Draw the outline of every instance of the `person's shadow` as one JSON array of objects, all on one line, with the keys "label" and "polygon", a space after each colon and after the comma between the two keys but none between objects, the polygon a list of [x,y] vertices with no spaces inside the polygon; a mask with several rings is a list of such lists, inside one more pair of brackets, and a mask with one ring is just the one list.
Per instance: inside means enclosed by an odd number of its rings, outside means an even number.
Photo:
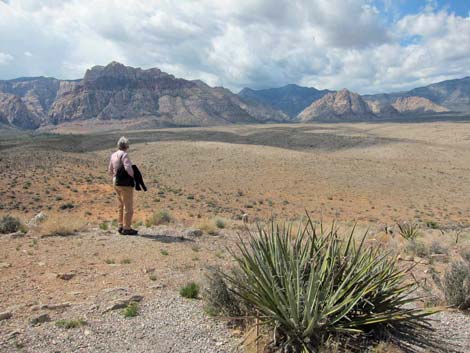
[{"label": "person's shadow", "polygon": [[194,240],[181,236],[172,236],[160,234],[139,234],[140,237],[146,238],[164,243],[169,243],[188,242],[194,242]]}]

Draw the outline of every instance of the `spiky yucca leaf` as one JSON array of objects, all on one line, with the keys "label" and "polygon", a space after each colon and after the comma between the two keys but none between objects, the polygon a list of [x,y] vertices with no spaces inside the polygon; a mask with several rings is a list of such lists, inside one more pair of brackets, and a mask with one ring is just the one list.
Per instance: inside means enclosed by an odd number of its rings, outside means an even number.
[{"label": "spiky yucca leaf", "polygon": [[419,329],[431,329],[427,322],[427,317],[436,311],[416,309],[411,305],[416,299],[412,294],[415,287],[405,283],[406,271],[398,269],[395,258],[378,248],[365,248],[364,243],[365,235],[357,245],[354,236],[354,228],[345,239],[340,238],[333,226],[329,231],[317,230],[309,218],[305,225],[294,235],[290,226],[280,226],[272,222],[268,229],[259,227],[257,235],[251,235],[249,241],[240,240],[237,251],[232,254],[243,277],[226,276],[236,294],[259,312],[263,321],[275,328],[282,338],[282,345],[296,352],[304,351],[313,352],[331,335],[380,334],[387,334],[404,337],[415,344],[420,342],[416,336],[408,334]]}]

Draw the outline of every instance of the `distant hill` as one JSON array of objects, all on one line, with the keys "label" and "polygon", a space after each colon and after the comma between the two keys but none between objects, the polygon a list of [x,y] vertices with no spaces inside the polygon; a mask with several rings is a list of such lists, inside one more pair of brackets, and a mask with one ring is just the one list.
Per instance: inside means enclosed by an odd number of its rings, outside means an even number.
[{"label": "distant hill", "polygon": [[319,90],[309,87],[302,87],[294,84],[290,84],[282,87],[256,90],[245,88],[238,93],[240,97],[260,102],[271,106],[282,111],[291,117],[294,118],[303,110],[313,102],[321,98],[332,91],[326,90]]},{"label": "distant hill", "polygon": [[388,103],[393,104],[397,99],[415,96],[424,98],[451,111],[470,113],[470,77],[464,77],[466,78],[449,80],[436,83],[423,87],[416,88],[409,91],[384,94],[366,95],[362,97],[368,101],[379,101],[383,103]]},{"label": "distant hill", "polygon": [[445,81],[403,92],[368,95],[361,96],[346,89],[339,91],[321,90],[290,84],[283,87],[258,90],[244,88],[238,95],[222,87],[211,87],[202,81],[177,78],[156,68],[145,70],[113,62],[105,66],[95,66],[86,71],[82,80],[60,80],[48,77],[30,77],[0,81],[0,127],[8,126],[23,129],[47,128],[53,125],[77,123],[103,127],[116,125],[141,127],[190,126],[205,126],[233,124],[268,123],[324,120],[328,121],[337,120],[367,120],[405,118],[419,114],[434,114],[448,111],[470,113],[470,77]]},{"label": "distant hill", "polygon": [[159,126],[203,126],[246,123],[283,122],[288,121],[287,115],[271,107],[258,102],[245,100],[227,89],[219,87],[211,87],[201,81],[191,81],[174,77],[155,68],[146,70],[130,67],[113,61],[106,66],[96,66],[86,71],[84,78],[80,80],[68,81],[42,77],[17,79],[0,82],[0,122],[24,129],[34,129],[38,127],[74,121],[97,119],[101,121],[144,118],[155,123]]},{"label": "distant hill", "polygon": [[367,103],[363,100],[359,94],[351,92],[346,89],[339,90],[341,91],[329,93],[323,97],[316,101],[299,113],[298,118],[301,122],[320,121],[355,120],[374,119],[377,117]]}]

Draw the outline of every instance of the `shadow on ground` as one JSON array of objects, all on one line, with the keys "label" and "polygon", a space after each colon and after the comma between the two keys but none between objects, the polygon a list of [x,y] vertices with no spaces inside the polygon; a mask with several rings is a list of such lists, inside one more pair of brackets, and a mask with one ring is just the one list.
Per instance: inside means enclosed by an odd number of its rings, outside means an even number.
[{"label": "shadow on ground", "polygon": [[164,243],[170,243],[189,242],[194,242],[194,240],[183,237],[177,236],[172,236],[157,234],[140,234],[139,236],[143,238],[145,238]]}]

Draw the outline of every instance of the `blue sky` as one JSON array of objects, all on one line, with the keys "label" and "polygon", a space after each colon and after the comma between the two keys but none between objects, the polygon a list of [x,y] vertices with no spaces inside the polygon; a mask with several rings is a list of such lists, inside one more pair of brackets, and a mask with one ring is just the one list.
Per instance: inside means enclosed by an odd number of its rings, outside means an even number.
[{"label": "blue sky", "polygon": [[319,88],[340,89],[345,87],[360,93],[399,91],[440,81],[470,75],[470,0],[201,0],[125,0],[0,0],[0,79],[9,79],[22,76],[51,76],[66,79],[81,78],[87,68],[115,61],[144,68],[157,67],[176,76],[191,79],[201,79],[213,86],[223,86],[236,91],[244,87],[259,88],[277,87],[292,83]]}]

